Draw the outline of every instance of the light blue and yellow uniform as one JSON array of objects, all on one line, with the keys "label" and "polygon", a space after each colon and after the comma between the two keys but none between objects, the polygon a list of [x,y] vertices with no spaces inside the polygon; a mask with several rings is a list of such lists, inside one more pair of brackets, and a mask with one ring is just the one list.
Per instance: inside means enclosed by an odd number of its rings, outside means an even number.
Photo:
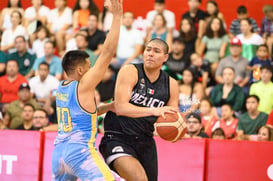
[{"label": "light blue and yellow uniform", "polygon": [[79,103],[77,93],[78,85],[78,81],[73,81],[66,84],[62,81],[57,89],[56,98],[58,126],[58,135],[54,144],[55,147],[53,152],[52,161],[53,180],[77,180],[75,179],[98,181],[105,180],[110,181],[115,179],[111,171],[100,157],[95,147],[95,143],[97,132],[97,112],[90,113],[83,109]]}]

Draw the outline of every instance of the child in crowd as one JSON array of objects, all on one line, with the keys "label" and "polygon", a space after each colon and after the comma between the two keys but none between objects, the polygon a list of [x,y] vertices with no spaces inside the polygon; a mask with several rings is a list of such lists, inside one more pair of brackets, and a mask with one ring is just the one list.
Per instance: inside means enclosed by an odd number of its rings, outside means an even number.
[{"label": "child in crowd", "polygon": [[261,45],[259,45],[256,52],[256,56],[252,58],[251,62],[250,62],[248,67],[247,68],[247,69],[252,71],[251,73],[250,80],[250,84],[251,84],[260,80],[260,67],[263,65],[270,65],[271,63],[269,59],[268,58],[268,49],[267,45],[263,44]]},{"label": "child in crowd", "polygon": [[37,30],[37,39],[33,42],[32,49],[33,53],[35,53],[37,58],[43,57],[45,55],[44,50],[44,46],[45,42],[49,40],[50,34],[48,29],[44,26],[40,26]]},{"label": "child in crowd", "polygon": [[225,133],[224,132],[222,128],[218,128],[214,130],[211,137],[213,139],[222,140],[226,139]]}]

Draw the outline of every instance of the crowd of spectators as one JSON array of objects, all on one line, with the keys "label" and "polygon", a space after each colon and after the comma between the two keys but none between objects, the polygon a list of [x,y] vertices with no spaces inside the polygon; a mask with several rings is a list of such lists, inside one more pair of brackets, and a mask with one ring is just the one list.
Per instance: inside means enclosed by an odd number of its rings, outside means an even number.
[{"label": "crowd of spectators", "polygon": [[[169,46],[169,59],[161,68],[178,81],[179,85],[179,110],[187,114],[188,132],[186,137],[196,138],[207,137],[215,139],[227,139],[273,141],[273,86],[272,77],[273,12],[273,5],[267,5],[263,7],[264,17],[259,26],[254,18],[249,17],[247,9],[244,5],[237,7],[237,17],[230,25],[226,23],[224,15],[215,0],[206,1],[206,11],[200,9],[201,0],[188,0],[188,11],[178,15],[167,9],[164,0],[155,0],[153,10],[149,11],[144,19],[135,18],[134,12],[124,12],[119,42],[116,54],[103,79],[97,88],[98,102],[110,102],[113,98],[116,75],[121,67],[130,63],[142,63],[142,53],[146,42],[154,38],[159,38],[165,41]],[[20,0],[8,0],[8,6],[1,11],[0,20],[0,51],[0,129],[41,130],[57,130],[55,93],[60,81],[66,78],[61,66],[62,56],[69,50],[80,50],[85,51],[89,54],[90,66],[94,65],[100,53],[111,24],[112,16],[105,7],[101,13],[93,0],[77,0],[73,9],[67,6],[67,0],[55,0],[55,8],[51,9],[45,6],[41,0],[32,0],[32,6],[25,9],[22,8]],[[180,25],[176,26],[175,19],[180,19]]]}]

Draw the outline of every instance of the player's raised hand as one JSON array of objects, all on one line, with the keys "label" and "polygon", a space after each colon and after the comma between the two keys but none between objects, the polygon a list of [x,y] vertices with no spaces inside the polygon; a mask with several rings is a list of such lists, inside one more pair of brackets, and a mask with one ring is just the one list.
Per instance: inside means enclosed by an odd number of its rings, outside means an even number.
[{"label": "player's raised hand", "polygon": [[114,15],[118,15],[122,16],[123,12],[123,4],[122,6],[123,0],[105,0],[104,5],[109,11],[110,12]]}]

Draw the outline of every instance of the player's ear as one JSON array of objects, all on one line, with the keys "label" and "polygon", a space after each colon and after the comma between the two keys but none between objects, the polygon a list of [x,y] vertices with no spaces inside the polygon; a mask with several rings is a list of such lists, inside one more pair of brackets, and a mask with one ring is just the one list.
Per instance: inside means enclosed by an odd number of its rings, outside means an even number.
[{"label": "player's ear", "polygon": [[168,53],[166,54],[165,55],[164,63],[165,62],[168,60],[169,57],[169,54]]}]

